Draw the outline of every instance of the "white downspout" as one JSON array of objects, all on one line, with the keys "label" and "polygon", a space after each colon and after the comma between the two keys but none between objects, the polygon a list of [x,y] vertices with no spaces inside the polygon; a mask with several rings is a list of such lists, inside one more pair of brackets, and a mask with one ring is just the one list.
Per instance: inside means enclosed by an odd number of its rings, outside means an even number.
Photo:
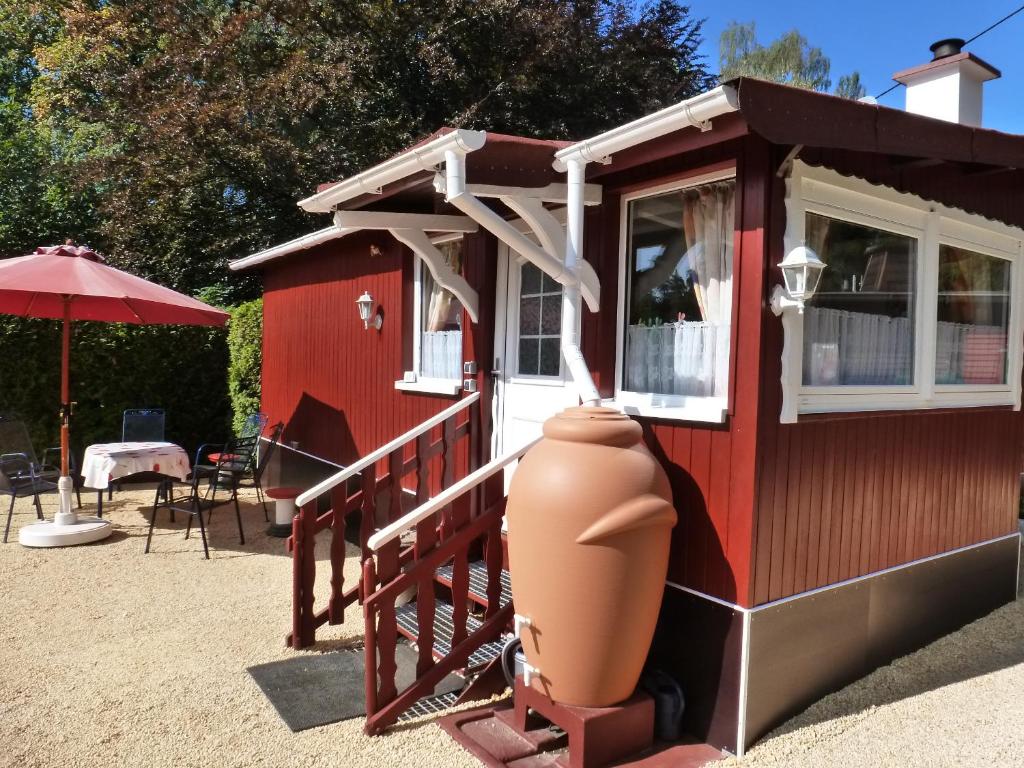
[{"label": "white downspout", "polygon": [[600,405],[601,398],[579,346],[579,331],[581,300],[579,273],[578,265],[583,246],[585,191],[585,173],[586,163],[581,157],[577,156],[567,160],[567,210],[565,271],[573,276],[573,280],[565,285],[562,306],[562,338],[561,347],[563,355],[583,405]]},{"label": "white downspout", "polygon": [[586,405],[600,404],[600,397],[579,347],[579,322],[581,295],[578,263],[583,237],[583,215],[585,199],[584,179],[585,161],[571,160],[567,197],[567,247],[564,264],[536,246],[466,191],[465,153],[456,149],[448,149],[445,153],[445,190],[448,201],[491,231],[497,230],[510,238],[514,234],[517,242],[522,242],[522,248],[540,261],[546,262],[554,273],[553,278],[564,286],[562,309],[562,352],[581,401]]}]

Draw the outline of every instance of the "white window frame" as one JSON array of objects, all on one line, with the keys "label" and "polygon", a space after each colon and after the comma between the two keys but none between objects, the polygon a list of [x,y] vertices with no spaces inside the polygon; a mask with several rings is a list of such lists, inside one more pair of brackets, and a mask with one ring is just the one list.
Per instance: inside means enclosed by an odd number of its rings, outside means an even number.
[{"label": "white window frame", "polygon": [[[629,204],[634,201],[716,182],[736,179],[736,167],[732,166],[717,171],[690,176],[667,183],[642,189],[623,196],[620,205],[619,264],[617,307],[616,358],[614,404],[627,414],[663,419],[715,423],[724,423],[729,407],[728,397],[714,397],[670,395],[629,391],[623,388],[626,319],[628,295],[627,290],[629,263]],[[734,255],[732,289],[733,293],[732,305],[735,310],[738,294],[736,255],[738,251],[734,233]],[[733,372],[732,360],[735,353],[731,336],[729,347],[729,375]],[[732,393],[732,381],[727,383],[726,391]],[[733,330],[730,318],[730,335]]]},{"label": "white window frame", "polygon": [[[803,384],[803,316],[790,310],[782,315],[785,338],[782,360],[782,423],[796,422],[799,414],[994,406],[1021,407],[1021,359],[1024,354],[1024,305],[1024,230],[851,177],[796,161],[787,182],[784,252],[803,244],[807,212],[916,238],[914,384],[909,386],[811,386]],[[942,243],[1008,261],[1012,267],[1008,350],[1007,383],[988,385],[935,385],[939,247]]]},{"label": "white window frame", "polygon": [[[405,372],[403,379],[394,382],[395,390],[446,395],[456,395],[462,390],[462,380],[424,377],[419,375],[422,343],[423,275],[424,265],[422,259],[414,256],[413,275],[412,339],[412,369]],[[431,238],[431,242],[435,245],[462,239],[461,233]],[[465,315],[463,315],[463,328],[465,325]]]}]

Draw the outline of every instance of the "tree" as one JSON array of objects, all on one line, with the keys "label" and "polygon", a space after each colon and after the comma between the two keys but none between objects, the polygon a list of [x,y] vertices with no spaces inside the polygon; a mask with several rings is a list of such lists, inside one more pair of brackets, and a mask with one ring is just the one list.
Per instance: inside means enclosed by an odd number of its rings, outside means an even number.
[{"label": "tree", "polygon": [[33,108],[44,123],[86,148],[74,165],[80,184],[99,188],[100,230],[105,250],[137,272],[187,291],[227,280],[224,262],[317,226],[294,202],[321,183],[343,177],[383,159],[444,124],[552,138],[576,138],[618,124],[706,89],[712,81],[696,52],[701,26],[678,1],[660,0],[637,9],[624,0],[471,0],[384,2],[349,0],[178,0],[165,3],[74,3],[61,13],[61,33],[36,48],[40,71],[33,84]]},{"label": "tree", "polygon": [[[811,46],[806,38],[796,30],[791,30],[766,46],[757,41],[754,22],[743,24],[732,21],[721,34],[719,50],[720,80],[724,81],[740,76],[750,76],[817,91],[827,91],[831,86],[829,58],[819,48]],[[865,94],[858,72],[840,77],[836,95],[848,98],[859,98]]]}]

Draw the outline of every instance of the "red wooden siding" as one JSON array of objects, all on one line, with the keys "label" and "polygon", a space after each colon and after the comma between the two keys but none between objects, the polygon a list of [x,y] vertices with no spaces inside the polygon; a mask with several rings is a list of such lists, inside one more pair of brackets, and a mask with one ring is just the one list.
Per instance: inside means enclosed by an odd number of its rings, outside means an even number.
[{"label": "red wooden siding", "polygon": [[[750,592],[752,513],[754,500],[755,442],[758,413],[761,319],[764,272],[764,217],[771,185],[765,181],[768,145],[753,136],[711,148],[701,144],[686,154],[596,180],[605,185],[604,204],[588,219],[586,252],[602,281],[602,311],[598,315],[584,314],[583,349],[604,397],[614,394],[615,350],[620,238],[621,190],[657,186],[682,174],[694,175],[724,162],[737,162],[737,177],[734,282],[740,298],[734,304],[733,340],[734,356],[732,412],[725,425],[714,425],[642,418],[647,444],[668,471],[680,520],[673,533],[669,579],[678,584],[731,601],[746,603]],[[678,143],[678,135],[666,139]]]},{"label": "red wooden siding", "polygon": [[[285,440],[298,440],[301,449],[342,464],[350,463],[452,404],[456,398],[397,391],[393,384],[411,364],[411,350],[407,349],[411,326],[411,254],[383,233],[359,233],[298,254],[270,266],[264,274],[264,330],[263,407],[272,419],[286,422]],[[382,331],[364,330],[354,301],[366,289],[385,314]],[[481,336],[467,322],[466,345],[471,349]],[[470,259],[479,259],[482,245],[466,243]]]},{"label": "red wooden siding", "polygon": [[[765,348],[759,428],[754,552],[753,605],[763,603],[1016,531],[1024,415],[1005,408],[807,416],[794,425],[779,424],[782,323],[765,310]],[[830,160],[846,173],[854,173],[952,205],[961,201],[955,183],[940,184],[926,176],[889,169],[885,160],[829,152]],[[785,227],[782,182],[775,183],[768,265],[782,259],[782,236]],[[975,210],[987,211],[984,196],[974,201]],[[778,163],[785,148],[776,148],[774,161]],[[771,284],[782,280],[773,267]]]}]

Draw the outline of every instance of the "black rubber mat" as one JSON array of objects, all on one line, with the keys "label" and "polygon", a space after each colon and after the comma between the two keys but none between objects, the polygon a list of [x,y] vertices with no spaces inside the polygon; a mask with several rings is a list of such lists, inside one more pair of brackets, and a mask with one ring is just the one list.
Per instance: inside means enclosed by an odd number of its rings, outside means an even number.
[{"label": "black rubber mat", "polygon": [[[365,715],[364,670],[364,654],[362,650],[346,650],[320,654],[305,654],[295,658],[249,667],[248,671],[292,732],[299,731]],[[400,644],[396,651],[397,674],[396,682],[399,693],[414,681],[418,653],[408,645]],[[461,689],[464,680],[454,675],[448,675],[435,690],[435,694],[449,693]]]}]

